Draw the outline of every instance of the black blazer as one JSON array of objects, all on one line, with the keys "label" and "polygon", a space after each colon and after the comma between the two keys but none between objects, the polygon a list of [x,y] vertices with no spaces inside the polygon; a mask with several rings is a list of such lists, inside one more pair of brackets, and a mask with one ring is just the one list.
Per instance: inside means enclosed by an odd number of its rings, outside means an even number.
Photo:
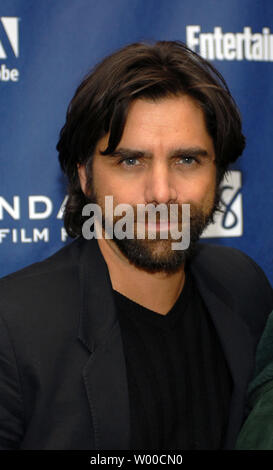
[{"label": "black blazer", "polygon": [[[79,238],[49,258],[3,278],[0,282],[0,449],[128,449],[130,432],[128,393],[125,362],[119,325],[115,310],[107,266],[95,239],[89,241]],[[224,448],[233,448],[244,416],[246,390],[253,371],[255,350],[267,318],[273,307],[273,297],[272,290],[262,270],[247,256],[235,249],[200,243],[190,268],[219,335],[233,380],[233,388],[228,425]]]}]

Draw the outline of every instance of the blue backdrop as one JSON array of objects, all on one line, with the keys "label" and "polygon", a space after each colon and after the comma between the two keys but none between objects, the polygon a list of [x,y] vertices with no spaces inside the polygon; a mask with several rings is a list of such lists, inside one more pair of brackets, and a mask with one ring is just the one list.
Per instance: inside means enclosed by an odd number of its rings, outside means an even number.
[{"label": "blue backdrop", "polygon": [[273,283],[273,255],[272,216],[273,190],[272,184],[273,166],[272,152],[273,70],[273,0],[256,1],[252,0],[154,0],[29,0],[0,0],[0,101],[1,109],[0,144],[0,276],[47,257],[67,242],[61,217],[60,209],[66,193],[66,183],[59,168],[55,146],[65,117],[66,108],[77,86],[88,70],[105,55],[128,43],[141,40],[182,40],[195,50],[211,60],[224,76],[241,111],[247,144],[244,154],[232,168],[231,179],[223,192],[223,206],[226,212],[208,234],[207,241],[236,247],[249,254],[263,269]]}]

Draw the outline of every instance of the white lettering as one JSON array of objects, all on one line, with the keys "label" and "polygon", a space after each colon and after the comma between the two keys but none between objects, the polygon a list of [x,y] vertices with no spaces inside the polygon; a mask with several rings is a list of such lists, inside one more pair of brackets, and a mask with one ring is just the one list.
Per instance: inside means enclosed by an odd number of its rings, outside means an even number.
[{"label": "white lettering", "polygon": [[196,33],[199,33],[201,29],[202,28],[198,25],[194,25],[196,26],[186,26],[186,42],[189,48],[196,52],[195,47],[199,45],[199,40],[197,36],[196,38]]},{"label": "white lettering", "polygon": [[[4,228],[6,229],[0,229],[0,242],[9,235],[8,240],[15,244],[19,242],[24,243],[33,243],[31,242],[37,243],[41,241],[45,242],[49,242],[49,228],[46,227],[42,229],[34,228],[33,227],[32,236],[28,232],[27,234],[27,229],[23,228],[19,229],[14,228],[12,229]],[[32,229],[28,229],[29,232]]]},{"label": "white lettering", "polygon": [[19,73],[18,69],[14,68],[15,69],[8,69],[5,64],[2,64],[0,70],[0,81],[5,82],[10,81],[17,82],[19,78]]},{"label": "white lettering", "polygon": [[[185,250],[189,247],[190,243],[190,204],[182,204],[182,230],[181,234],[183,239],[179,242],[172,242],[172,249],[175,250]],[[180,232],[176,231],[175,234],[176,234]],[[172,230],[172,226],[171,225],[171,230]],[[173,216],[171,213],[171,217]],[[172,218],[171,221],[172,223]]]},{"label": "white lettering", "polygon": [[270,60],[269,52],[270,48],[270,34],[269,36],[270,31],[269,28],[263,28],[262,32],[263,34],[263,46],[264,52],[263,50],[265,60],[267,61]]},{"label": "white lettering", "polygon": [[13,219],[18,220],[20,217],[20,208],[19,201],[20,203],[19,196],[14,196],[13,199],[13,208],[1,195],[0,198],[0,220],[3,220],[3,209],[5,209]]},{"label": "white lettering", "polygon": [[38,242],[40,240],[45,240],[43,241],[48,242],[49,240],[49,229],[47,228],[45,228],[41,231],[38,230],[40,229],[34,228],[33,231],[33,242]]},{"label": "white lettering", "polygon": [[82,226],[82,234],[85,239],[89,240],[95,238],[102,238],[102,212],[100,206],[96,204],[90,203],[84,206],[82,210],[82,215],[85,216],[89,216],[92,211],[94,215],[85,221]]},{"label": "white lettering", "polygon": [[66,204],[68,199],[68,195],[66,195],[62,203],[57,215],[57,219],[62,219]]},{"label": "white lettering", "polygon": [[[1,17],[1,21],[6,34],[14,53],[15,57],[19,57],[19,31],[18,33],[19,25],[19,18],[17,17]],[[4,51],[4,56],[0,56],[0,58],[4,58],[5,59],[7,57],[5,52]],[[1,42],[2,50],[3,48],[2,44]]]},{"label": "white lettering", "polygon": [[119,239],[125,239],[123,238],[133,239],[134,237],[134,212],[133,207],[128,204],[119,204],[115,207],[114,214],[116,216],[122,216],[125,211],[125,215],[115,223],[114,230],[115,237]]},{"label": "white lettering", "polygon": [[252,57],[251,46],[252,36],[252,32],[250,27],[245,27],[244,30],[244,35],[245,53],[245,58],[250,61],[254,60],[253,59]]},{"label": "white lettering", "polygon": [[[29,218],[32,219],[43,219],[47,218],[51,215],[53,207],[51,201],[48,197],[44,196],[29,196]],[[44,204],[46,209],[42,212],[37,212],[36,209],[36,204],[39,204],[37,203]]]},{"label": "white lettering", "polygon": [[213,32],[201,32],[201,25],[191,25],[186,27],[186,40],[187,44],[193,51],[197,52],[206,59],[213,60],[236,60],[240,61],[244,59],[250,61],[273,61],[273,34],[270,34],[270,30],[267,26],[262,29],[262,33],[252,33],[251,27],[245,25],[243,32],[233,33],[229,32],[223,33],[222,28],[216,25]]},{"label": "white lettering", "polygon": [[223,53],[223,39],[222,28],[220,27],[215,27],[214,32],[215,44],[216,42],[215,49],[215,55],[216,59],[221,60],[225,59],[224,58]]},{"label": "white lettering", "polygon": [[8,229],[0,229],[0,243],[2,243],[2,240],[6,237],[9,232],[10,234],[10,230]]},{"label": "white lettering", "polygon": [[213,60],[215,59],[214,48],[214,39],[213,34],[209,33],[205,34],[201,34],[200,37],[200,54],[201,56],[207,58],[205,59]]},{"label": "white lettering", "polygon": [[12,229],[12,239],[13,243],[17,243],[18,240],[17,231],[16,229]]},{"label": "white lettering", "polygon": [[21,229],[21,242],[24,243],[31,243],[32,241],[32,239],[31,238],[27,238],[26,234],[26,230],[25,229]]},{"label": "white lettering", "polygon": [[235,35],[236,41],[236,59],[239,60],[243,60],[244,56],[243,45],[244,37],[243,33],[239,33]]},{"label": "white lettering", "polygon": [[63,226],[61,229],[61,241],[65,242],[66,241],[68,236],[67,232]]},{"label": "white lettering", "polygon": [[113,239],[113,197],[111,196],[105,196],[105,238],[108,239]]},{"label": "white lettering", "polygon": [[236,39],[234,34],[230,33],[226,33],[223,37],[223,52],[224,58],[226,58],[228,60],[234,60],[236,56],[236,50],[235,52],[236,44]]},{"label": "white lettering", "polygon": [[269,56],[269,60],[272,61],[273,61],[273,34],[271,35],[266,39],[268,39],[268,43],[269,53],[268,51]]},{"label": "white lettering", "polygon": [[168,220],[168,208],[166,204],[162,203],[155,206],[151,203],[147,204],[148,205],[142,204],[137,204],[137,238],[141,239],[145,239],[145,231],[146,233],[145,224],[145,214],[148,213],[148,239],[156,239],[156,214],[159,213],[160,219],[160,239],[168,239],[168,229],[165,224]]},{"label": "white lettering", "polygon": [[263,46],[262,35],[257,33],[253,35],[253,40],[254,42],[252,50],[252,54],[253,60],[260,61],[264,60],[263,59]]}]

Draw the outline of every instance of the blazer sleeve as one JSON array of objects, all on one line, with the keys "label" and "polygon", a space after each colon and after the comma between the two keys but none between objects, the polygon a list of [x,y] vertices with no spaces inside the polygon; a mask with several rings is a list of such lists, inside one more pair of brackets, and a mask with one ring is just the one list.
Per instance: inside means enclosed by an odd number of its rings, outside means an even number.
[{"label": "blazer sleeve", "polygon": [[19,448],[23,435],[23,404],[20,381],[17,365],[15,353],[11,340],[7,326],[0,315],[0,450],[16,449]]},{"label": "blazer sleeve", "polygon": [[259,394],[251,412],[248,417],[243,426],[237,439],[235,450],[273,450],[273,405],[272,407],[273,399],[273,379],[259,388]]},{"label": "blazer sleeve", "polygon": [[257,349],[256,358],[256,365],[254,378],[250,384],[248,390],[248,407],[249,411],[248,416],[240,432],[236,445],[236,449],[243,450],[273,450],[273,310],[269,317],[265,328]]}]

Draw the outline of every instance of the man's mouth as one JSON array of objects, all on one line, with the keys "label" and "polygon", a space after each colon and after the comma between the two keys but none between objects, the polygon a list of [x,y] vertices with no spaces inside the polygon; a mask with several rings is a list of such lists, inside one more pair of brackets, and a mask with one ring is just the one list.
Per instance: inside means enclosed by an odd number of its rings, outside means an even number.
[{"label": "man's mouth", "polygon": [[155,223],[150,221],[146,223],[145,222],[145,227],[149,230],[157,231],[164,230],[162,231],[170,230],[172,226],[173,227],[177,226],[176,225],[175,223],[170,223],[170,221],[166,220],[168,221],[161,221],[155,222]]}]

